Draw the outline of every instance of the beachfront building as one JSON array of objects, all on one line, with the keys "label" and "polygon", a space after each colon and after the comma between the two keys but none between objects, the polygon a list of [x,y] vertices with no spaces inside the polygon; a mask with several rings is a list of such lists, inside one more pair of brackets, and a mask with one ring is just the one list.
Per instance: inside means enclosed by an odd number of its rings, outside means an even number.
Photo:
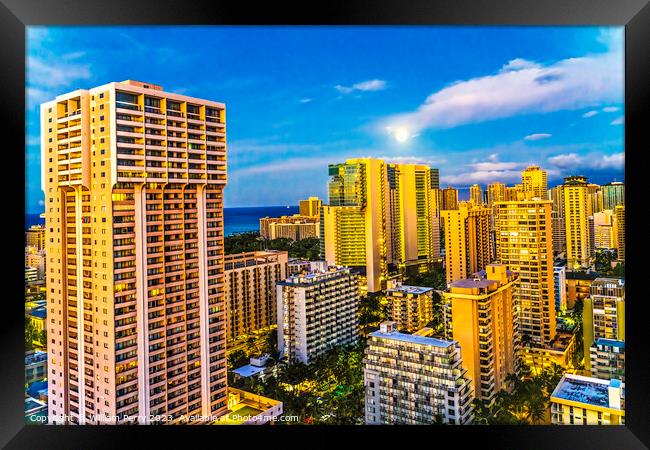
[{"label": "beachfront building", "polygon": [[289,239],[295,241],[308,238],[318,238],[320,235],[319,217],[304,216],[297,214],[290,216],[283,216],[276,218],[265,217],[259,219],[260,223],[260,236],[270,240],[281,238]]}]

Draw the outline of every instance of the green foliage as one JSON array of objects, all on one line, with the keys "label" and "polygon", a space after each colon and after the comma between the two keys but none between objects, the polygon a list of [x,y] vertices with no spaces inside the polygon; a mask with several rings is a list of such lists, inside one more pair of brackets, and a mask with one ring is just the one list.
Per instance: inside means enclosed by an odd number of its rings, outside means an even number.
[{"label": "green foliage", "polygon": [[243,366],[247,364],[249,359],[246,353],[242,349],[237,349],[229,354],[227,358],[228,365],[230,370]]},{"label": "green foliage", "polygon": [[519,377],[513,374],[508,375],[506,379],[512,386],[512,393],[503,390],[499,391],[495,397],[493,404],[489,406],[484,402],[479,400],[474,400],[475,414],[474,424],[483,425],[513,425],[540,424],[544,422],[547,415],[550,399],[550,395],[560,380],[564,372],[563,368],[555,364],[549,368],[545,368],[537,375],[531,376],[530,368],[523,364]]},{"label": "green foliage", "polygon": [[430,271],[422,273],[418,273],[408,277],[407,282],[409,285],[426,287],[430,287],[439,290],[444,290],[446,287],[446,277],[445,272],[441,269],[437,267],[433,267]]},{"label": "green foliage", "polygon": [[34,342],[42,341],[43,345],[47,342],[44,335],[45,332],[41,332],[35,328],[34,324],[30,319],[26,317],[25,320],[25,333],[24,335],[25,351],[34,350]]},{"label": "green foliage", "polygon": [[320,241],[316,238],[308,238],[296,241],[286,238],[280,238],[271,240],[261,237],[259,233],[255,231],[250,232],[236,233],[224,238],[224,250],[225,254],[233,254],[247,252],[266,250],[271,250],[288,251],[289,257],[292,257],[310,260],[318,260],[320,251]]},{"label": "green foliage", "polygon": [[[282,401],[285,415],[296,415],[302,419],[300,423],[323,424],[362,424],[364,420],[364,392],[362,367],[364,343],[353,346],[337,347],[306,365],[298,362],[287,364],[281,363],[278,367],[277,377],[268,377],[263,380],[257,379],[241,379],[233,381],[233,386]],[[289,425],[296,424],[291,422],[278,422]]]}]

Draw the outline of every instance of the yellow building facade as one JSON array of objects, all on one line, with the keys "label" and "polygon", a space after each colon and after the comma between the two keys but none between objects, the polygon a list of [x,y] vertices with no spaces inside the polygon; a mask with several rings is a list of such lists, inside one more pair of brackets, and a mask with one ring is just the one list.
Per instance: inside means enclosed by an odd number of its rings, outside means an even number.
[{"label": "yellow building facade", "polygon": [[545,199],[547,198],[547,172],[543,170],[538,166],[533,165],[526,168],[522,173],[522,189],[526,199],[530,199],[534,198]]},{"label": "yellow building facade", "polygon": [[467,202],[461,202],[457,210],[444,210],[440,212],[444,224],[445,242],[445,257],[446,279],[448,284],[454,281],[464,279],[485,268],[485,266],[493,261],[490,226],[491,209],[481,206],[474,206]]},{"label": "yellow building facade", "polygon": [[496,238],[497,260],[519,275],[520,281],[515,294],[515,299],[519,307],[520,329],[523,339],[530,339],[531,343],[541,346],[553,340],[556,332],[555,319],[555,306],[551,206],[551,200],[529,200],[524,201],[496,203],[497,212],[496,221]]},{"label": "yellow building facade", "polygon": [[566,248],[567,266],[571,269],[577,269],[583,267],[588,267],[592,256],[590,241],[589,210],[588,206],[589,200],[587,181],[585,177],[579,176],[566,177],[563,187],[565,232],[566,240]]},{"label": "yellow building facade", "polygon": [[446,338],[459,342],[463,355],[463,365],[474,385],[475,396],[488,404],[492,403],[498,390],[509,388],[506,377],[516,371],[516,363],[520,345],[518,333],[517,311],[514,302],[515,287],[518,282],[518,276],[501,264],[491,264],[486,267],[484,272],[478,273],[474,277],[453,282],[443,294],[445,305]]}]

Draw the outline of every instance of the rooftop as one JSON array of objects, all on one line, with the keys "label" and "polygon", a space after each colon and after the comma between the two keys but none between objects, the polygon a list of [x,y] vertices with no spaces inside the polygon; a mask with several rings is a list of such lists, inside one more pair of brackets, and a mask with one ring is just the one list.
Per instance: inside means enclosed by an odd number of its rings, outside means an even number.
[{"label": "rooftop", "polygon": [[[609,389],[610,384],[614,388],[618,388],[622,387],[619,380],[605,380],[594,378],[566,374],[562,379],[551,396],[558,398],[599,407],[609,407]],[[622,397],[624,391],[622,390]]]},{"label": "rooftop", "polygon": [[47,360],[47,353],[43,351],[37,350],[34,353],[25,355],[25,364],[26,366],[32,364],[38,363]]},{"label": "rooftop", "polygon": [[625,342],[616,340],[602,338],[598,338],[595,343],[598,345],[613,347],[616,347],[624,349],[625,347]]},{"label": "rooftop", "polygon": [[32,309],[29,313],[29,315],[37,318],[44,319],[45,319],[47,314],[47,310],[45,306],[39,306],[37,307]]},{"label": "rooftop", "polygon": [[379,338],[419,344],[433,346],[442,348],[446,348],[455,344],[455,341],[451,341],[443,340],[432,337],[417,335],[413,335],[397,332],[384,333],[380,331],[376,331],[369,334],[370,337],[375,337]]},{"label": "rooftop", "polygon": [[259,367],[249,364],[246,365],[233,370],[232,372],[240,376],[245,378],[250,377],[264,371],[266,369],[263,367]]},{"label": "rooftop", "polygon": [[463,288],[488,288],[494,284],[498,284],[498,280],[490,280],[482,278],[473,278],[469,279],[458,280],[452,283],[450,287]]},{"label": "rooftop", "polygon": [[414,294],[418,295],[426,293],[434,289],[429,287],[413,286],[405,285],[401,285],[394,288],[389,289],[385,292],[398,292]]}]

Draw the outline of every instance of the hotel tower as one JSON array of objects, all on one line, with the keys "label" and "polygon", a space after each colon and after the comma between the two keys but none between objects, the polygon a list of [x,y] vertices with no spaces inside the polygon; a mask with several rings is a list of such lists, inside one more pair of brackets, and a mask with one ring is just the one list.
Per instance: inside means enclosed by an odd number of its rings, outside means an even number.
[{"label": "hotel tower", "polygon": [[129,80],[111,83],[88,90],[76,90],[41,105],[43,184],[46,200],[47,255],[48,353],[49,414],[51,423],[149,423],[152,416],[163,415],[179,422],[187,415],[218,416],[227,410],[223,241],[223,189],[226,184],[225,104],[164,92],[160,86]]}]

